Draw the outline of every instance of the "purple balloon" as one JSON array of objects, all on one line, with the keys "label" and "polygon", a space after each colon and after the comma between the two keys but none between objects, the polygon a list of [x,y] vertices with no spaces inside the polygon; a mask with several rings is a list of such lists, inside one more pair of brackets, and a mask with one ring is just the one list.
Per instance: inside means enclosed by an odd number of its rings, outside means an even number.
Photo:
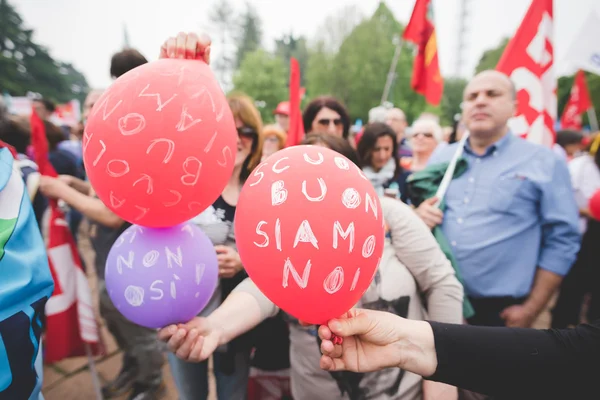
[{"label": "purple balloon", "polygon": [[150,228],[133,225],[124,231],[113,245],[108,256],[105,272],[106,289],[115,307],[130,321],[149,328],[161,328],[171,324],[184,323],[190,320],[204,309],[216,289],[218,280],[218,264],[215,249],[209,238],[195,225],[190,222],[167,228]]}]

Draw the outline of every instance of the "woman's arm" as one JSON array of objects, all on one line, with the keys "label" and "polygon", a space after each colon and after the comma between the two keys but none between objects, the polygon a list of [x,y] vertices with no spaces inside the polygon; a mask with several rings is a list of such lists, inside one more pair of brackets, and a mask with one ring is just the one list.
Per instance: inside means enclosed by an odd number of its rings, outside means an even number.
[{"label": "woman's arm", "polygon": [[463,295],[463,289],[454,272],[453,268],[424,222],[418,217],[410,207],[399,201],[387,198],[381,198],[384,217],[390,229],[394,249],[399,260],[404,264],[414,277],[420,290],[425,294],[429,318],[435,321],[451,323],[461,323],[463,319],[462,309]]},{"label": "woman's arm", "polygon": [[265,319],[276,315],[278,311],[277,307],[260,292],[251,279],[247,278],[236,287],[219,307],[206,318],[197,317],[185,324],[173,325],[161,329],[158,334],[159,339],[167,343],[169,350],[177,355],[180,359],[191,362],[199,362],[207,359],[215,351],[218,346],[225,344],[253,328]]},{"label": "woman's arm", "polygon": [[42,176],[40,182],[40,191],[45,195],[51,198],[61,199],[87,217],[107,227],[118,229],[125,222],[104,205],[101,200],[81,193],[68,185],[63,181],[57,178]]},{"label": "woman's arm", "polygon": [[211,326],[218,327],[222,334],[220,344],[224,344],[239,336],[255,327],[267,318],[275,316],[279,310],[257,287],[250,278],[246,278],[236,287],[219,307],[212,313],[207,318]]},{"label": "woman's arm", "polygon": [[[321,349],[323,353],[320,364],[323,369],[330,371],[348,370],[356,372],[369,372],[393,366],[442,382],[484,394],[513,399],[565,399],[596,398],[598,372],[600,368],[600,320],[588,325],[581,325],[573,329],[553,330],[538,330],[525,328],[483,327],[408,320],[389,313],[370,310],[353,309],[344,317],[334,320],[319,328],[319,335],[322,340]],[[333,334],[344,339],[341,345],[333,345]]]},{"label": "woman's arm", "polygon": [[79,192],[86,195],[90,195],[92,187],[91,187],[90,183],[73,176],[69,175],[62,175],[58,178],[66,182],[69,186],[73,188]]},{"label": "woman's arm", "polygon": [[[448,383],[484,394],[524,398],[578,398],[574,393],[585,393],[584,388],[592,386],[599,370],[600,350],[600,320],[593,325],[580,325],[574,329],[556,330],[541,330],[518,328],[503,328],[452,325],[430,322],[433,330],[438,363],[436,371],[429,379]],[[593,398],[592,393],[586,393]]]}]

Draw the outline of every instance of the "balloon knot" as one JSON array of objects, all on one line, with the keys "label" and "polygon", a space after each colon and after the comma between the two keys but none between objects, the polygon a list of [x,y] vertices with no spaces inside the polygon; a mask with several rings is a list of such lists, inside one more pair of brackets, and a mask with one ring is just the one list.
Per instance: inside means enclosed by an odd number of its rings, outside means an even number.
[{"label": "balloon knot", "polygon": [[332,337],[331,339],[334,345],[341,345],[343,342],[343,338],[332,333]]}]

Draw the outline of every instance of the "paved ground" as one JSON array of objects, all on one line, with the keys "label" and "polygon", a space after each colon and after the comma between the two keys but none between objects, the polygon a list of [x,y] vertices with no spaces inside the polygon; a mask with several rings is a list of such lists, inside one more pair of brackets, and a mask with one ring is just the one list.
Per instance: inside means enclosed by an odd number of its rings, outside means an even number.
[{"label": "paved ground", "polygon": [[[64,360],[56,364],[44,366],[44,378],[43,393],[46,400],[91,400],[95,399],[94,387],[91,374],[88,365],[88,359],[83,357]],[[107,356],[96,358],[95,363],[99,378],[102,384],[113,379],[120,370],[121,362],[121,354],[118,350],[114,341],[103,325],[101,331],[107,347]],[[164,373],[167,390],[163,400],[178,400],[177,392],[167,363],[165,363]],[[90,248],[89,242],[84,235],[80,235],[80,247],[87,265],[93,265],[93,253]],[[549,312],[544,312],[535,324],[535,328],[545,328],[549,327],[550,317]],[[93,298],[97,300],[96,283],[96,278],[92,268],[87,268],[90,270],[89,277]],[[208,400],[216,400],[214,385],[215,380],[211,379],[211,395]],[[125,400],[127,396],[124,396],[118,400]],[[86,229],[82,229],[83,234]],[[96,309],[98,309],[96,300]]]}]

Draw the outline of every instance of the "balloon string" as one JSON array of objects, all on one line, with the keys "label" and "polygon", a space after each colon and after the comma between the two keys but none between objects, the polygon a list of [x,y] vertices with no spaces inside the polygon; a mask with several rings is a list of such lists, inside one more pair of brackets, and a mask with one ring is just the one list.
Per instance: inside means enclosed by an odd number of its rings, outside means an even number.
[{"label": "balloon string", "polygon": [[332,333],[332,337],[331,339],[334,345],[341,345],[343,342],[343,338]]}]

